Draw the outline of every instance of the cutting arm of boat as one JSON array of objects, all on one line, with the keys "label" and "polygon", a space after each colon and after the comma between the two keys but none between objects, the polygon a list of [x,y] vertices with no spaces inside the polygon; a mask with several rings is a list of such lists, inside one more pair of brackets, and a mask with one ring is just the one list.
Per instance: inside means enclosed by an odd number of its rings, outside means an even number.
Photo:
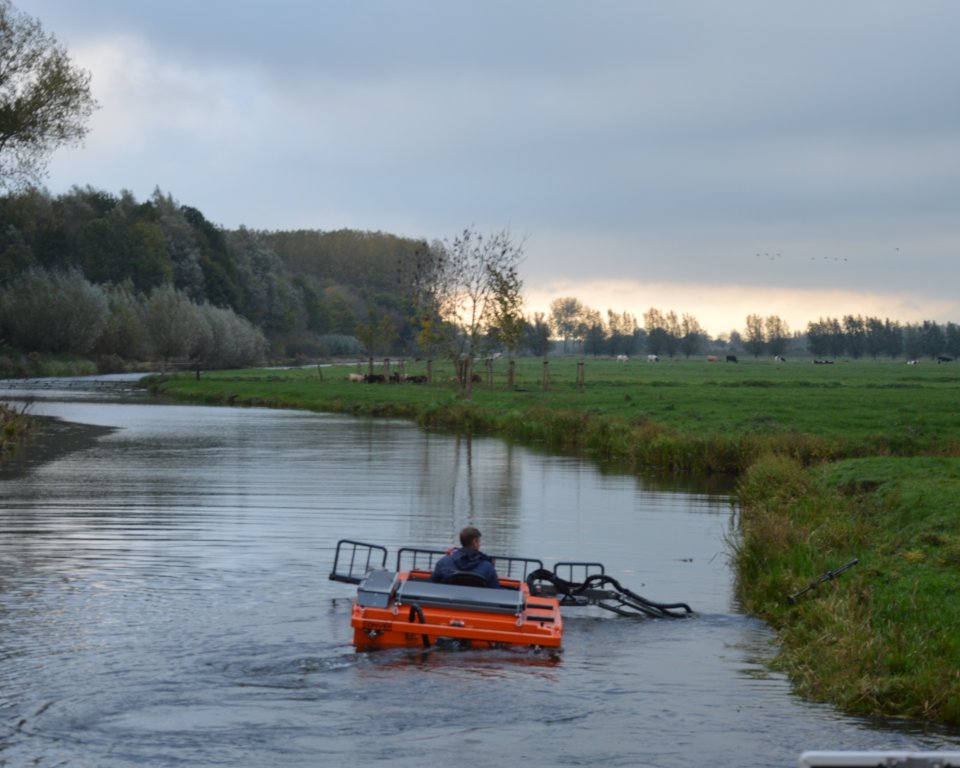
[{"label": "cutting arm of boat", "polygon": [[[671,603],[660,603],[649,600],[622,586],[618,580],[605,574],[603,565],[598,563],[558,563],[552,571],[544,569],[533,572],[526,580],[534,594],[558,597],[561,606],[582,606],[595,605],[623,616],[646,616],[656,618],[684,618],[694,614],[689,605],[683,602]],[[571,571],[579,567],[596,568],[594,572],[585,571],[581,581],[566,579],[556,575],[565,568]]]},{"label": "cutting arm of boat", "polygon": [[492,556],[500,581],[500,589],[472,584],[467,573],[460,583],[434,583],[431,578],[434,564],[446,551],[404,547],[397,552],[395,568],[387,568],[388,551],[383,546],[345,539],[338,542],[330,580],[358,585],[357,596],[353,601],[351,623],[354,630],[353,645],[363,649],[443,644],[448,643],[472,647],[527,646],[542,648],[560,648],[564,623],[560,607],[598,606],[620,615],[679,619],[694,614],[686,603],[657,604],[623,587],[615,578],[606,575],[603,564],[586,562],[561,562],[548,571],[539,559],[507,556]]}]

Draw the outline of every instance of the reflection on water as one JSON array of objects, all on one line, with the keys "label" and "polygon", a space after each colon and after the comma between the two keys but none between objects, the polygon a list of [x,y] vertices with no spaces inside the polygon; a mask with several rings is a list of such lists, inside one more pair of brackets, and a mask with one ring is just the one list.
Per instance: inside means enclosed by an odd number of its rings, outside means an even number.
[{"label": "reflection on water", "polygon": [[[0,471],[0,765],[176,766],[180,765],[283,766],[352,765],[387,759],[397,765],[439,764],[471,751],[505,765],[792,765],[803,749],[930,748],[958,743],[956,738],[852,719],[795,698],[784,680],[763,667],[773,639],[764,625],[735,611],[723,539],[732,518],[727,496],[675,491],[499,442],[426,434],[408,425],[284,411],[158,405],[140,395],[31,389],[33,413],[67,420],[45,426],[35,451],[50,452],[47,462],[23,459]],[[626,586],[658,601],[689,601],[700,615],[689,621],[632,621],[592,613],[568,614],[563,653],[557,659],[523,651],[459,652],[436,649],[357,654],[349,644],[350,587],[327,580],[337,538],[347,537],[398,546],[447,547],[467,521],[484,530],[486,550],[545,560],[598,559]]]}]

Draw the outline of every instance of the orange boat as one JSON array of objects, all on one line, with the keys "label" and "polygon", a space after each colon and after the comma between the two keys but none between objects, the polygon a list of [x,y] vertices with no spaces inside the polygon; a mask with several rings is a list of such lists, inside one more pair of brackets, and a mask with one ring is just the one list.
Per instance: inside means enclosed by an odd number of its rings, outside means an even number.
[{"label": "orange boat", "polygon": [[353,642],[356,647],[366,649],[403,646],[428,646],[450,642],[465,647],[496,647],[511,645],[556,648],[561,645],[563,623],[558,599],[551,597],[531,597],[526,583],[516,580],[502,579],[500,588],[433,583],[430,571],[397,572],[383,569],[373,571],[360,583],[352,612]]},{"label": "orange boat", "polygon": [[446,552],[408,547],[398,551],[395,570],[386,569],[387,550],[381,546],[343,539],[338,544],[330,579],[359,585],[352,609],[353,644],[359,649],[454,644],[459,647],[484,648],[507,646],[525,646],[557,649],[561,644],[563,624],[559,600],[554,596],[531,596],[526,577],[542,567],[542,562],[534,559],[501,556],[494,559],[500,578],[500,588],[490,588],[469,582],[448,584],[434,583],[431,579],[433,564]]},{"label": "orange boat", "polygon": [[[651,602],[623,588],[615,579],[605,575],[602,563],[559,563],[549,572],[538,559],[498,556],[493,557],[500,579],[500,588],[490,588],[465,581],[458,583],[434,583],[431,578],[433,565],[446,552],[405,547],[398,552],[395,569],[386,568],[387,550],[381,546],[348,540],[339,541],[330,580],[359,585],[352,609],[353,644],[359,649],[443,645],[477,648],[520,646],[555,649],[561,647],[563,628],[562,606],[596,605],[621,615],[673,618],[693,614],[685,603],[666,605]],[[562,570],[567,580],[555,575]],[[579,581],[574,580],[574,574],[583,574]]]}]

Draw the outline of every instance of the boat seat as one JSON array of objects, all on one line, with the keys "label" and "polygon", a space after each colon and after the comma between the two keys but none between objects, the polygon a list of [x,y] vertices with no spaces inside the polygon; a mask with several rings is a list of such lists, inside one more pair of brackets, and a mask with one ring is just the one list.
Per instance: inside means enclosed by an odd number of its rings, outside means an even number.
[{"label": "boat seat", "polygon": [[445,583],[465,586],[480,587],[486,587],[488,582],[480,575],[474,572],[468,571],[455,571]]},{"label": "boat seat", "polygon": [[405,580],[398,588],[396,598],[398,602],[408,604],[415,603],[423,607],[433,607],[493,613],[520,614],[524,606],[524,594],[519,590],[505,589]]}]

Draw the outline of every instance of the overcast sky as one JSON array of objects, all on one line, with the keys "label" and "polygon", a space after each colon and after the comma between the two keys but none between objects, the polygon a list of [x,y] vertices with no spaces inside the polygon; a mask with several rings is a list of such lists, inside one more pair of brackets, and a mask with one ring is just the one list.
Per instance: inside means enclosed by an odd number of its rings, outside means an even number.
[{"label": "overcast sky", "polygon": [[38,19],[92,75],[92,88],[100,105],[83,148],[58,150],[49,167],[48,187],[55,195],[79,184],[147,199],[157,187],[225,227],[377,230],[433,240],[451,237],[466,226],[486,232],[507,228],[525,244],[524,278],[529,309],[545,309],[553,297],[573,295],[596,310],[641,313],[650,307],[694,315],[713,335],[744,327],[746,314],[779,315],[796,331],[820,317],[864,314],[905,321],[960,321],[960,2],[920,0],[701,0],[275,0],[265,3],[219,0],[13,0],[16,7]]}]

